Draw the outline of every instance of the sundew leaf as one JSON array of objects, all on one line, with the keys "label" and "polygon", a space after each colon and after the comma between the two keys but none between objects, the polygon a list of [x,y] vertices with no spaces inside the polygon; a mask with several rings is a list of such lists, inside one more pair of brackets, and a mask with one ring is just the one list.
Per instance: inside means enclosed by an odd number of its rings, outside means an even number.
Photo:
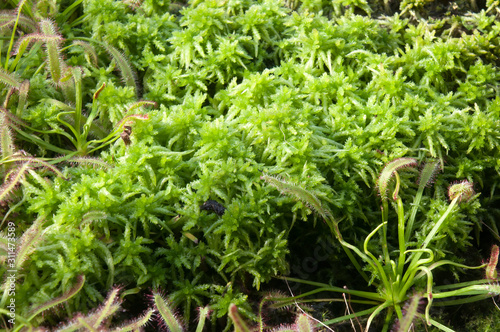
[{"label": "sundew leaf", "polygon": [[66,161],[70,163],[74,166],[78,165],[87,166],[94,168],[109,169],[113,167],[113,165],[111,165],[102,160],[102,159],[90,157],[84,157],[74,156]]},{"label": "sundew leaf", "polygon": [[155,311],[153,309],[149,309],[148,311],[138,318],[132,321],[130,321],[121,326],[117,328],[112,330],[113,331],[119,332],[134,331],[140,331],[142,327],[152,320],[151,319],[155,316],[154,315]]},{"label": "sundew leaf", "polygon": [[54,23],[47,19],[42,19],[40,23],[40,27],[43,34],[43,39],[46,45],[47,57],[49,65],[50,72],[53,79],[55,83],[59,83],[62,77],[62,72],[64,68],[64,62],[62,61],[62,57],[60,49],[60,43],[63,41],[57,30]]},{"label": "sundew leaf", "polygon": [[312,332],[314,331],[314,327],[312,326],[311,322],[306,314],[300,314],[297,318],[296,323],[297,331],[300,332]]},{"label": "sundew leaf", "polygon": [[0,151],[2,159],[4,159],[12,155],[14,150],[13,138],[12,133],[9,126],[9,122],[6,116],[2,113],[0,113]]},{"label": "sundew leaf", "polygon": [[0,202],[6,200],[14,189],[20,182],[24,178],[25,172],[29,169],[30,163],[24,163],[18,168],[12,171],[7,175],[3,184],[0,188]]},{"label": "sundew leaf", "polygon": [[0,83],[2,83],[6,85],[17,89],[20,87],[21,83],[20,79],[13,73],[10,73],[6,71],[2,68],[0,66]]},{"label": "sundew leaf", "polygon": [[156,290],[157,291],[153,291],[152,299],[155,306],[159,314],[158,319],[167,327],[169,331],[174,332],[180,332],[184,331],[182,325],[179,321],[169,303],[160,292]]},{"label": "sundew leaf", "polygon": [[486,278],[492,280],[498,280],[498,277],[496,268],[498,264],[499,252],[499,246],[497,245],[493,245],[491,250],[490,259],[488,260],[488,264],[486,268]]},{"label": "sundew leaf", "polygon": [[61,296],[50,301],[42,304],[32,309],[29,314],[31,318],[33,318],[40,313],[56,306],[62,303],[67,301],[78,293],[82,289],[85,282],[85,277],[86,276],[82,275],[77,278],[77,282],[72,289],[67,292]]},{"label": "sundew leaf", "polygon": [[229,307],[229,315],[234,324],[235,328],[235,332],[250,332],[250,329],[241,317],[238,312],[238,309],[236,305],[232,303]]},{"label": "sundew leaf", "polygon": [[7,161],[27,163],[35,167],[43,167],[53,172],[58,176],[64,179],[66,179],[62,172],[52,165],[38,158],[33,157],[29,156],[25,156],[18,153],[11,156]]},{"label": "sundew leaf", "polygon": [[119,308],[121,304],[122,300],[118,297],[120,288],[114,287],[110,292],[107,297],[106,301],[99,309],[95,314],[90,317],[92,323],[94,327],[98,327],[107,319],[115,313]]},{"label": "sundew leaf", "polygon": [[440,171],[441,170],[441,166],[439,161],[437,160],[433,160],[435,161],[428,162],[424,165],[420,173],[419,179],[418,181],[419,189],[424,187],[429,186],[433,183],[436,173]]},{"label": "sundew leaf", "polygon": [[397,328],[397,332],[406,332],[410,330],[412,324],[413,324],[414,320],[419,313],[418,311],[421,304],[422,295],[419,293],[414,294],[403,308],[403,318],[397,321],[393,327],[394,332]]},{"label": "sundew leaf", "polygon": [[15,266],[17,270],[21,269],[24,263],[35,250],[38,244],[42,238],[43,231],[42,226],[45,220],[42,218],[37,218],[31,226],[25,231],[20,240],[20,244],[16,254],[16,259]]},{"label": "sundew leaf", "polygon": [[384,168],[380,174],[379,178],[377,182],[377,186],[379,191],[379,193],[383,200],[387,200],[387,194],[389,181],[391,180],[395,173],[397,171],[404,168],[417,166],[417,160],[414,158],[398,158],[388,163]]},{"label": "sundew leaf", "polygon": [[331,211],[327,208],[323,206],[319,198],[315,196],[312,192],[305,189],[299,186],[285,181],[277,177],[270,176],[266,174],[261,175],[261,179],[267,182],[273,186],[281,192],[281,193],[289,195],[294,198],[304,203],[310,208],[321,216],[324,220],[328,220],[332,215]]},{"label": "sundew leaf", "polygon": [[107,51],[114,60],[115,60],[119,70],[126,85],[134,88],[137,95],[138,89],[136,81],[136,75],[132,68],[132,67],[126,57],[118,50],[112,46],[105,43],[100,43]]}]

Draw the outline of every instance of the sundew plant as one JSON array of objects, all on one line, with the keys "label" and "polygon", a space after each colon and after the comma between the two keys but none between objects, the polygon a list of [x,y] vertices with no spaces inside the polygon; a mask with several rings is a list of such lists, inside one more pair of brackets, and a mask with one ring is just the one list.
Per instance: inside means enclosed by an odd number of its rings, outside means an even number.
[{"label": "sundew plant", "polygon": [[[362,250],[344,240],[332,212],[312,192],[278,178],[267,175],[261,176],[264,180],[285,194],[305,203],[327,223],[335,237],[341,245],[354,266],[367,283],[376,287],[378,291],[372,292],[343,288],[305,280],[291,278],[289,280],[316,286],[316,290],[286,299],[284,301],[296,300],[320,292],[334,292],[351,295],[360,299],[352,299],[352,303],[359,303],[372,307],[357,313],[341,316],[327,322],[332,323],[368,315],[365,331],[369,331],[371,325],[377,315],[386,312],[385,323],[380,331],[388,331],[393,320],[393,315],[397,316],[397,331],[407,331],[415,317],[424,316],[427,325],[432,325],[444,331],[453,331],[430,317],[430,310],[434,302],[439,306],[463,304],[499,295],[500,291],[496,271],[498,260],[498,245],[493,246],[490,259],[480,266],[468,266],[452,260],[436,259],[436,250],[432,249],[434,241],[444,234],[453,232],[454,220],[449,215],[458,204],[473,199],[475,195],[472,183],[466,180],[451,184],[447,193],[450,203],[446,210],[441,213],[438,220],[432,225],[425,223],[420,224],[421,230],[413,233],[415,223],[424,188],[432,182],[436,172],[439,168],[437,161],[431,161],[422,167],[417,190],[410,215],[404,213],[404,205],[399,194],[401,189],[401,181],[399,173],[406,168],[415,167],[418,162],[413,158],[399,158],[387,164],[381,172],[377,182],[378,191],[382,199],[382,221],[364,240]],[[447,265],[467,269],[485,269],[484,279],[435,287],[434,270]],[[389,200],[394,201],[397,214],[397,228],[397,236],[393,234],[392,238],[398,242],[390,244],[388,212]],[[381,235],[379,258],[372,252],[375,248],[370,248],[370,242],[377,234]],[[422,298],[426,299],[425,309],[419,312],[419,303]],[[395,178],[394,189],[389,199],[389,183]],[[415,302],[409,305],[414,310],[403,309],[406,302]],[[398,254],[396,258],[390,258],[395,250]],[[363,269],[358,259],[365,265]],[[369,271],[371,276],[366,275],[365,271]]]},{"label": "sundew plant", "polygon": [[[306,280],[335,288],[370,289],[378,306],[365,317],[364,324],[378,330],[411,324],[414,317],[439,326],[439,300],[430,301],[428,289],[441,294],[469,287],[483,287],[487,278],[497,288],[493,250],[499,241],[500,109],[500,7],[497,1],[351,1],[217,0],[178,2],[154,0],[132,1],[9,0],[0,3],[0,241],[1,309],[15,296],[16,314],[14,328],[6,310],[2,312],[1,328],[54,329],[86,323],[94,329],[144,326],[165,303],[179,311],[185,329],[192,330],[205,324],[213,330],[230,331],[235,322],[259,322],[260,329],[273,328],[251,309],[273,288],[289,294],[285,281],[274,277],[297,277],[290,267],[310,256],[316,244],[326,241],[333,247],[326,263],[343,269],[321,269]],[[307,313],[333,325],[347,317],[333,305],[326,313]],[[450,197],[446,188],[459,180],[473,185],[474,197],[461,199],[464,187]],[[272,185],[286,193],[287,189],[270,178],[300,187],[307,200],[279,195]],[[397,160],[432,168],[386,171]],[[375,292],[389,288],[400,296],[393,300]],[[445,276],[454,289],[435,283],[434,275]],[[448,319],[445,328],[458,330],[464,324]],[[495,329],[495,319],[481,320],[484,328]],[[418,307],[419,293],[428,302],[423,312]],[[18,273],[6,280],[11,261]],[[416,308],[413,316],[404,315],[405,307]],[[292,324],[297,314],[292,312],[285,324]],[[202,307],[203,324],[195,322]],[[300,294],[311,290],[301,283]],[[489,297],[481,290],[476,299]],[[436,266],[431,262],[454,262]],[[346,298],[347,305],[360,304]]]}]

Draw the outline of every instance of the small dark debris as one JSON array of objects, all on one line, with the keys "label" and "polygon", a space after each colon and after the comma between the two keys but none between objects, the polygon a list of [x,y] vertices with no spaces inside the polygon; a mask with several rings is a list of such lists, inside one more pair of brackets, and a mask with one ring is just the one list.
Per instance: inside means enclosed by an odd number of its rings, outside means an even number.
[{"label": "small dark debris", "polygon": [[124,143],[126,146],[130,145],[131,141],[130,140],[130,136],[132,132],[132,128],[129,126],[124,126],[124,131],[122,132],[120,136],[124,142]]},{"label": "small dark debris", "polygon": [[226,209],[223,205],[218,202],[214,200],[208,200],[200,206],[200,209],[212,212],[215,212],[218,216],[222,216],[224,213]]}]

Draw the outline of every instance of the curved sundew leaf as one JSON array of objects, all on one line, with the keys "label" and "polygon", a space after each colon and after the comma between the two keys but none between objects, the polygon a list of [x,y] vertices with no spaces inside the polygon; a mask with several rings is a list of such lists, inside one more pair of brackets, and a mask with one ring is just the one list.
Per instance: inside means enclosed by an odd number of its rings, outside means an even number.
[{"label": "curved sundew leaf", "polygon": [[30,310],[29,315],[31,320],[37,315],[42,312],[54,307],[62,303],[67,301],[78,293],[82,289],[85,282],[85,275],[81,275],[77,277],[77,282],[72,289],[67,292],[61,296],[50,301],[42,304]]},{"label": "curved sundew leaf", "polygon": [[298,332],[314,332],[314,327],[308,316],[304,313],[298,316],[296,320],[296,328]]},{"label": "curved sundew leaf", "polygon": [[85,41],[77,40],[78,41],[74,41],[72,45],[77,45],[82,47],[87,57],[89,62],[96,67],[98,67],[98,58],[97,53],[94,47],[89,43]]},{"label": "curved sundew leaf", "polygon": [[127,110],[127,114],[132,112],[135,109],[144,106],[148,106],[157,107],[158,104],[155,102],[153,101],[143,100],[133,103]]},{"label": "curved sundew leaf", "polygon": [[421,170],[418,182],[419,188],[422,187],[430,186],[434,181],[437,172],[441,171],[441,165],[439,161],[435,160],[430,162],[425,163],[425,164]]},{"label": "curved sundew leaf", "polygon": [[13,73],[10,73],[6,71],[2,68],[0,68],[0,83],[2,83],[8,86],[12,87],[16,89],[19,89],[21,82],[19,78]]},{"label": "curved sundew leaf", "polygon": [[12,192],[24,177],[25,173],[29,168],[30,164],[25,162],[22,166],[12,171],[7,175],[3,185],[0,188],[0,202],[6,200]]},{"label": "curved sundew leaf", "polygon": [[143,315],[136,319],[128,322],[124,325],[117,328],[111,331],[121,332],[132,331],[140,331],[142,327],[148,323],[152,318],[154,314],[155,311],[152,309],[148,309]]},{"label": "curved sundew leaf", "polygon": [[2,113],[5,118],[9,120],[9,123],[12,127],[17,128],[21,126],[28,126],[28,124],[10,112],[6,109],[2,107],[0,107],[0,113]]},{"label": "curved sundew leaf", "polygon": [[184,331],[182,325],[179,321],[175,314],[173,309],[172,309],[170,304],[159,291],[155,290],[153,293],[152,298],[154,305],[157,310],[159,314],[158,318],[163,323],[161,324],[168,328],[169,331],[174,332],[180,332]]},{"label": "curved sundew leaf", "polygon": [[36,23],[30,18],[24,15],[20,14],[19,15],[14,12],[0,12],[0,29],[14,26],[17,19],[17,26],[22,28],[25,31],[36,31]]},{"label": "curved sundew leaf", "polygon": [[312,210],[320,215],[324,220],[328,220],[332,215],[331,211],[328,208],[324,207],[318,197],[315,196],[312,192],[305,189],[299,186],[285,181],[277,177],[266,175],[268,174],[262,174],[261,179],[267,182],[284,194],[287,194],[307,205]]},{"label": "curved sundew leaf", "polygon": [[52,165],[40,159],[34,157],[22,155],[20,154],[16,154],[14,155],[8,159],[8,161],[17,162],[26,162],[32,165],[36,166],[43,167],[53,172],[58,176],[64,179],[66,179],[62,172]]},{"label": "curved sundew leaf", "polygon": [[130,114],[132,115],[125,116],[122,120],[117,123],[115,127],[118,128],[121,126],[130,122],[134,119],[139,120],[145,120],[149,119],[149,116],[146,114]]},{"label": "curved sundew leaf", "polygon": [[417,166],[417,161],[415,158],[411,158],[405,157],[407,158],[399,158],[392,161],[387,164],[382,171],[377,182],[377,186],[379,191],[379,193],[383,200],[386,200],[387,198],[388,185],[395,173],[397,171],[404,168],[413,167]]},{"label": "curved sundew leaf", "polygon": [[93,320],[94,327],[99,327],[102,323],[116,312],[120,307],[122,301],[119,297],[120,288],[114,287],[110,292],[107,297],[106,302],[101,306],[93,317],[92,316],[88,317]]}]

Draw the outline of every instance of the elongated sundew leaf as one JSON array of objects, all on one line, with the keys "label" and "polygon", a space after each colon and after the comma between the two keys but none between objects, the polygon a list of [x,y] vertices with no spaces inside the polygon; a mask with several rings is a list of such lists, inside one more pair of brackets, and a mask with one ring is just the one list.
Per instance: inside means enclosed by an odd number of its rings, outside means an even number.
[{"label": "elongated sundew leaf", "polygon": [[[446,211],[442,214],[440,218],[434,225],[422,244],[420,249],[425,249],[429,243],[433,240],[438,231],[440,230],[442,225],[456,204],[460,204],[462,201],[471,199],[474,196],[475,192],[473,188],[473,184],[467,180],[463,180],[450,186],[448,190],[448,194],[451,201],[449,206]],[[419,253],[412,258],[411,266],[420,258]]]},{"label": "elongated sundew leaf", "polygon": [[441,165],[438,160],[434,160],[426,163],[420,172],[419,180],[418,181],[419,189],[431,185],[433,182],[437,172],[441,171]]},{"label": "elongated sundew leaf", "polygon": [[153,291],[152,299],[155,307],[159,314],[159,318],[161,323],[167,328],[168,328],[170,332],[180,332],[184,331],[182,325],[177,318],[171,306],[165,298],[161,295],[159,291]]},{"label": "elongated sundew leaf", "polygon": [[486,268],[486,278],[492,280],[497,280],[497,276],[498,277],[496,268],[498,264],[498,262],[499,254],[500,250],[498,245],[493,245],[487,267]]},{"label": "elongated sundew leaf", "polygon": [[149,106],[157,107],[158,104],[156,102],[144,100],[143,101],[139,101],[132,104],[127,110],[127,114],[132,112],[135,109],[146,105]]},{"label": "elongated sundew leaf", "polygon": [[228,313],[234,324],[235,328],[235,332],[250,332],[249,328],[246,324],[241,317],[238,312],[237,306],[235,304],[231,303],[229,307],[229,311]]},{"label": "elongated sundew leaf", "polygon": [[9,103],[12,96],[17,90],[16,88],[12,87],[10,87],[5,95],[5,100],[4,98],[3,106],[4,108],[8,108]]},{"label": "elongated sundew leaf", "polygon": [[19,56],[22,55],[30,43],[39,41],[42,42],[48,41],[55,42],[59,42],[63,40],[62,37],[54,35],[50,36],[51,35],[45,35],[41,33],[32,33],[26,35],[22,37],[16,42],[13,53]]},{"label": "elongated sundew leaf", "polygon": [[89,211],[83,215],[82,222],[82,224],[89,223],[96,220],[106,219],[107,218],[107,214],[105,212],[99,211]]},{"label": "elongated sundew leaf", "polygon": [[[108,278],[106,283],[106,287],[107,289],[111,289],[113,284],[114,278],[114,270],[115,272],[113,257],[107,246],[102,242],[100,241],[96,241],[96,247],[101,250],[97,252],[99,252],[101,257],[104,260],[108,267]],[[109,229],[107,232],[105,231],[107,238],[109,238]]]},{"label": "elongated sundew leaf", "polygon": [[102,46],[110,55],[115,61],[126,85],[134,88],[137,96],[138,90],[136,79],[136,75],[132,67],[129,62],[123,54],[118,50],[112,46],[106,43],[97,41],[89,38],[81,37],[78,39],[96,43]]},{"label": "elongated sundew leaf", "polygon": [[28,124],[23,121],[13,114],[6,109],[2,107],[0,107],[0,113],[9,120],[9,124],[14,127],[16,128],[20,126],[28,126]]},{"label": "elongated sundew leaf", "polygon": [[51,20],[46,19],[42,19],[39,24],[42,32],[45,36],[55,36],[60,38],[48,38],[44,37],[45,47],[46,45],[47,57],[50,71],[52,78],[55,83],[59,83],[61,79],[64,65],[62,59],[60,44],[62,40],[54,24]]},{"label": "elongated sundew leaf", "polygon": [[54,307],[62,303],[67,301],[78,293],[82,289],[85,282],[85,275],[81,275],[77,277],[77,281],[73,288],[61,296],[50,301],[42,304],[30,310],[29,315],[29,320],[32,320],[34,317],[42,312]]},{"label": "elongated sundew leaf", "polygon": [[[121,305],[121,301],[116,301],[111,303],[107,308],[105,304],[100,307],[94,312],[86,316],[79,314],[63,329],[57,331],[77,331],[77,329],[83,327],[87,330],[94,331],[100,331],[102,328],[101,324],[105,321],[101,321],[101,318],[108,319],[115,313],[119,310]],[[108,300],[107,298],[106,304]]]},{"label": "elongated sundew leaf", "polygon": [[96,67],[98,67],[98,60],[97,53],[95,50],[94,46],[87,42],[79,40],[73,42],[73,45],[77,45],[82,47],[83,48],[86,55],[87,55],[88,59],[89,62]]},{"label": "elongated sundew leaf", "polygon": [[111,56],[115,60],[119,70],[126,85],[134,88],[137,95],[138,89],[136,82],[136,77],[135,73],[132,68],[132,67],[124,55],[115,48],[105,43],[101,43]]},{"label": "elongated sundew leaf", "polygon": [[12,171],[7,175],[3,185],[0,188],[0,202],[1,202],[8,198],[10,193],[11,193],[20,182],[23,178],[25,173],[29,168],[29,163],[24,163],[22,166]]},{"label": "elongated sundew leaf", "polygon": [[0,83],[2,83],[8,86],[13,87],[17,89],[20,87],[21,83],[14,73],[10,73],[6,71],[2,68],[0,68]]},{"label": "elongated sundew leaf", "polygon": [[8,159],[8,161],[19,162],[27,162],[34,166],[38,166],[43,167],[50,170],[56,174],[58,176],[64,179],[66,179],[66,178],[61,171],[60,171],[54,166],[40,159],[34,157],[21,155],[22,154],[16,154],[14,155]]},{"label": "elongated sundew leaf", "polygon": [[21,84],[19,88],[19,99],[16,114],[17,116],[21,116],[22,113],[25,107],[27,101],[30,84],[29,80],[24,80]]},{"label": "elongated sundew leaf", "polygon": [[325,220],[329,220],[331,218],[332,214],[329,209],[324,207],[319,199],[311,192],[299,186],[290,183],[276,177],[270,176],[266,174],[261,175],[261,179],[266,181],[277,189],[283,194],[287,194],[304,203],[310,208],[317,213]]},{"label": "elongated sundew leaf", "polygon": [[42,226],[44,222],[44,218],[37,218],[33,223],[24,233],[20,239],[18,249],[16,253],[16,258],[15,263],[16,269],[20,270],[23,264],[36,249],[36,247],[41,240],[43,231]]},{"label": "elongated sundew leaf", "polygon": [[31,32],[36,30],[36,23],[31,19],[21,14],[20,13],[19,18],[16,13],[10,12],[4,12],[0,13],[0,29],[15,25],[17,18],[17,25],[21,27],[26,31],[27,31]]},{"label": "elongated sundew leaf", "polygon": [[132,321],[127,323],[123,326],[117,328],[111,331],[121,332],[132,331],[139,331],[141,327],[145,325],[150,321],[155,311],[156,310],[150,309],[147,312],[140,317]]},{"label": "elongated sundew leaf", "polygon": [[104,320],[108,319],[111,316],[118,310],[121,304],[122,300],[118,296],[120,289],[121,288],[115,287],[109,293],[105,302],[97,311],[93,316],[92,324],[94,328],[98,328]]},{"label": "elongated sundew leaf", "polygon": [[196,330],[196,332],[203,332],[203,331],[205,324],[206,319],[209,317],[211,311],[208,305],[205,307],[200,307],[199,309],[198,324]]},{"label": "elongated sundew leaf", "polygon": [[13,139],[12,134],[9,127],[9,122],[6,116],[2,113],[0,113],[0,151],[2,159],[5,159],[13,154],[14,148]]},{"label": "elongated sundew leaf", "polygon": [[315,330],[314,329],[307,315],[305,314],[300,314],[298,317],[296,322],[297,332],[312,332]]},{"label": "elongated sundew leaf", "polygon": [[379,193],[383,200],[387,200],[387,194],[389,181],[391,180],[394,175],[396,171],[402,168],[413,167],[417,165],[417,160],[414,158],[399,158],[390,162],[385,166],[380,175],[377,184],[378,189]]},{"label": "elongated sundew leaf", "polygon": [[15,24],[16,18],[18,16],[12,13],[0,13],[0,29],[6,28],[10,26]]},{"label": "elongated sundew leaf", "polygon": [[94,168],[111,169],[113,166],[107,163],[100,159],[91,157],[80,157],[76,156],[66,160],[70,163],[74,165],[79,165],[90,166]]},{"label": "elongated sundew leaf", "polygon": [[86,322],[82,322],[82,320],[83,314],[79,313],[68,323],[64,325],[57,328],[56,332],[73,332],[78,331],[81,329],[85,329],[86,327],[84,323]]},{"label": "elongated sundew leaf", "polygon": [[115,127],[118,128],[122,127],[121,126],[131,122],[132,119],[141,120],[145,120],[149,119],[149,116],[146,114],[133,114],[131,115],[125,116],[124,118],[117,123]]},{"label": "elongated sundew leaf", "polygon": [[417,293],[410,298],[409,302],[405,305],[403,318],[397,323],[398,327],[397,332],[405,332],[410,331],[410,328],[418,312],[419,307],[422,296]]},{"label": "elongated sundew leaf", "polygon": [[418,183],[419,187],[415,196],[411,212],[407,224],[405,231],[405,241],[407,242],[410,240],[417,211],[419,207],[425,187],[429,186],[433,182],[437,172],[441,170],[441,165],[438,160],[434,160],[429,162],[425,163],[420,172]]}]

